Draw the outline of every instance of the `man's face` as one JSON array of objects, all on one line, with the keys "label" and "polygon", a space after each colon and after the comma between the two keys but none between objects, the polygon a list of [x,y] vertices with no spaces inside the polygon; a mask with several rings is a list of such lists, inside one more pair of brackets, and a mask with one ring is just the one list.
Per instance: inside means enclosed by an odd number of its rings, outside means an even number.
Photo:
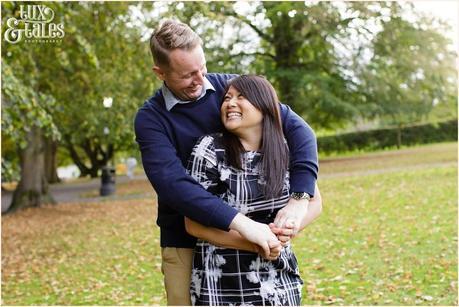
[{"label": "man's face", "polygon": [[198,46],[191,50],[187,50],[175,49],[169,53],[170,62],[168,67],[162,67],[155,66],[153,69],[159,78],[165,82],[167,86],[174,94],[178,99],[185,101],[192,101],[197,99],[201,94],[203,89],[204,77],[207,72],[205,57],[201,46]]}]

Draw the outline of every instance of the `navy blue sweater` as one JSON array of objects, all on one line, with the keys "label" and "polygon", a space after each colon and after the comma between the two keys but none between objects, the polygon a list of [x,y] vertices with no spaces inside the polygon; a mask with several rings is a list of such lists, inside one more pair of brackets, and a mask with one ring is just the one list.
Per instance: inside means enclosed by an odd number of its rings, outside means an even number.
[{"label": "navy blue sweater", "polygon": [[[209,193],[186,173],[186,167],[189,156],[198,138],[203,135],[220,132],[224,129],[220,119],[220,109],[227,80],[235,75],[215,74],[207,74],[206,77],[215,88],[215,92],[208,90],[204,97],[195,102],[175,105],[171,110],[167,111],[161,90],[157,91],[154,96],[150,97],[138,111],[135,120],[135,127],[136,139],[140,148],[144,170],[158,196],[158,215],[157,222],[161,230],[161,247],[170,247],[193,248],[197,240],[185,231],[183,216],[187,216],[201,224],[227,230],[237,211],[224,203],[220,198]],[[284,131],[290,150],[290,179],[291,191],[306,192],[313,196],[318,169],[316,138],[311,128],[286,105],[281,105],[281,113]]]}]

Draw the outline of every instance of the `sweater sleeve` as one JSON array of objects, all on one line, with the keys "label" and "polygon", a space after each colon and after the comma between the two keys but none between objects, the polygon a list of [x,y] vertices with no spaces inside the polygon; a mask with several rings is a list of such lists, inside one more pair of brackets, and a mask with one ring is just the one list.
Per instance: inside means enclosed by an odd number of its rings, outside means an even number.
[{"label": "sweater sleeve", "polygon": [[306,192],[312,196],[314,196],[315,185],[318,173],[318,162],[317,141],[313,130],[304,120],[290,109],[287,105],[281,104],[281,112],[284,134],[288,143],[290,154],[290,192]]},{"label": "sweater sleeve", "polygon": [[218,228],[224,230],[228,230],[231,223],[237,213],[237,210],[227,205],[218,197],[213,195],[207,191],[187,173],[177,153],[175,148],[165,133],[164,128],[148,114],[146,110],[140,109],[135,119],[135,126],[136,140],[139,145],[141,153],[143,165],[147,176],[162,202],[166,203],[170,207],[183,215],[204,225]]}]

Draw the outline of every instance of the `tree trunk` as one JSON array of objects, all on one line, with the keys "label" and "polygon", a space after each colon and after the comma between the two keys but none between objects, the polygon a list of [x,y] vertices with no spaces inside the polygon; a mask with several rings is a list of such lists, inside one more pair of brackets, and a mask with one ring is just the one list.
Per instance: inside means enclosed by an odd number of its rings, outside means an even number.
[{"label": "tree trunk", "polygon": [[19,183],[13,195],[12,203],[7,212],[13,212],[19,209],[29,207],[38,207],[42,204],[49,203],[55,203],[49,192],[48,185],[45,174],[44,139],[42,130],[38,127],[34,126],[27,134],[27,147],[21,151],[20,155],[21,175]]},{"label": "tree trunk", "polygon": [[45,150],[44,154],[45,166],[45,175],[48,183],[55,183],[60,182],[60,180],[57,173],[57,145],[58,147],[57,141],[55,141],[49,138],[45,138]]},{"label": "tree trunk", "polygon": [[397,128],[397,148],[400,149],[402,144],[402,128],[404,127],[399,125]]},{"label": "tree trunk", "polygon": [[[89,139],[80,144],[74,145],[69,136],[64,136],[65,142],[65,146],[69,153],[73,161],[80,171],[80,177],[85,177],[89,175],[92,179],[98,177],[98,171],[103,167],[107,165],[108,161],[114,157],[114,146],[110,143],[105,151],[101,145],[91,143]],[[78,153],[76,146],[84,151],[84,158],[90,162],[89,168]]]}]

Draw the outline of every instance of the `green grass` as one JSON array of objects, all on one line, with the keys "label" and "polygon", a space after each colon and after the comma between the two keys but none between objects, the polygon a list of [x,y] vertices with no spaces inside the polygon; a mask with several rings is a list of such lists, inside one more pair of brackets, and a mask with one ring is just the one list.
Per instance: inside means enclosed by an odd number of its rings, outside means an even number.
[{"label": "green grass", "polygon": [[457,305],[457,167],[446,166],[363,176],[342,177],[325,180],[320,183],[324,200],[324,209],[321,217],[298,237],[294,243],[305,284],[303,295],[303,304],[337,303],[347,305],[379,305],[383,304],[396,305]]},{"label": "green grass", "polygon": [[[322,164],[319,183],[324,201],[322,214],[318,220],[304,230],[293,242],[304,283],[302,304],[361,305],[457,305],[457,143],[425,146],[398,151],[361,155],[343,159],[334,159]],[[156,209],[154,197],[124,200],[121,195],[120,199],[102,203],[80,204],[67,204],[27,210],[2,218],[2,305],[166,305],[160,266],[159,229],[155,224]],[[116,190],[127,193],[144,189],[145,183],[131,183]]]}]

